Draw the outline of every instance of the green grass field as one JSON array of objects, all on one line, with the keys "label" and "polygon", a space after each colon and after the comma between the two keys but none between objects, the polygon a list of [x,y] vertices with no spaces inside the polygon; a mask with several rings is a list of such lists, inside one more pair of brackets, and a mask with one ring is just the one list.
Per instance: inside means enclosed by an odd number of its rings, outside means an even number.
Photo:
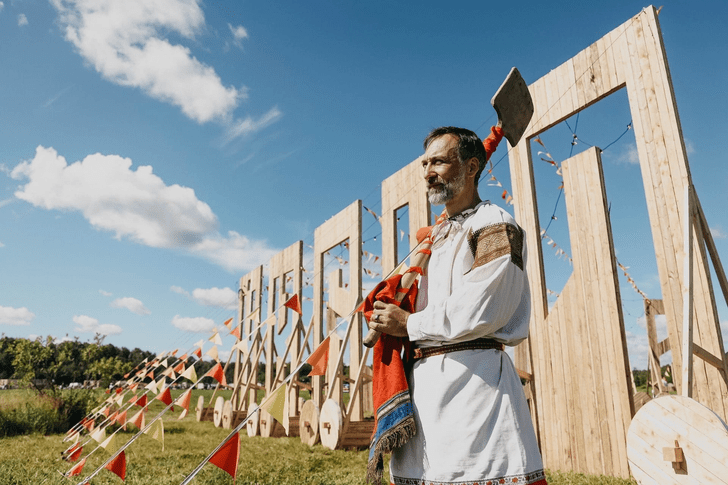
[{"label": "green grass field", "polygon": [[[258,484],[363,484],[368,451],[331,451],[319,445],[312,447],[302,444],[298,438],[250,438],[242,433],[237,485]],[[127,473],[125,482],[107,470],[102,470],[91,483],[95,485],[113,484],[142,485],[177,485],[227,436],[228,431],[214,426],[211,422],[196,422],[194,410],[199,395],[203,395],[208,403],[213,391],[193,391],[190,415],[179,421],[180,408],[164,415],[164,451],[160,442],[143,435],[126,449]],[[62,443],[63,434],[33,434],[0,439],[0,485],[41,484],[76,484],[100,466],[110,455],[101,448],[89,456],[82,475],[69,480],[62,476],[72,465],[60,459],[60,453],[67,448],[68,443]],[[586,476],[574,473],[548,473],[550,485],[635,485],[636,481],[605,477]],[[207,464],[192,483],[197,484],[233,484],[231,477],[213,465]],[[0,409],[23,405],[34,396],[23,391],[0,391]],[[147,415],[150,419],[164,408],[161,402],[153,401]],[[131,425],[127,431],[120,431],[121,445],[137,433]],[[84,456],[97,445],[92,440],[84,449]],[[229,392],[216,394],[229,399]]]}]

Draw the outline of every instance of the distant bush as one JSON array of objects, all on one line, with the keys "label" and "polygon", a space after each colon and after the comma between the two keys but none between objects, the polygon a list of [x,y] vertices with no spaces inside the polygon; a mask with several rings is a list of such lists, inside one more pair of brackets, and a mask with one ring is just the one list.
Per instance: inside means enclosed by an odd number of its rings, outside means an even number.
[{"label": "distant bush", "polygon": [[89,390],[79,390],[75,391],[65,391],[52,394],[40,394],[28,395],[28,399],[17,403],[13,406],[0,408],[0,437],[6,437],[36,433],[47,434],[64,433],[72,426],[77,423],[94,407],[98,404],[99,394]]}]

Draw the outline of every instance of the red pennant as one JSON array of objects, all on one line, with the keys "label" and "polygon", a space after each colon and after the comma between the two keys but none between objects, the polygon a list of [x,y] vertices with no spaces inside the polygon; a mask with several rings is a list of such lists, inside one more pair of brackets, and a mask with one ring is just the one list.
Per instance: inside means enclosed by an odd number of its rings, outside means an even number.
[{"label": "red pennant", "polygon": [[239,434],[235,433],[210,459],[209,462],[215,465],[229,474],[235,479],[239,461],[239,447],[240,443]]},{"label": "red pennant", "polygon": [[241,339],[240,326],[238,326],[230,332],[231,333],[229,334],[234,336],[239,340]]},{"label": "red pennant", "polygon": [[198,358],[199,359],[203,358],[202,357],[202,355],[201,348],[199,348],[193,352]]},{"label": "red pennant", "polygon": [[138,406],[143,407],[147,405],[147,395],[145,394],[135,400],[134,404]]},{"label": "red pennant", "polygon": [[120,394],[122,392],[122,388],[118,387],[120,388],[118,388],[115,390],[116,394]]},{"label": "red pennant", "polygon": [[288,301],[284,303],[284,306],[290,308],[295,311],[301,315],[302,315],[302,311],[300,301],[297,294],[294,294]]},{"label": "red pennant", "polygon": [[180,362],[177,366],[175,366],[173,370],[178,373],[180,373],[184,372],[185,368],[184,362]]},{"label": "red pennant", "polygon": [[309,357],[306,362],[312,366],[312,370],[309,372],[309,376],[324,375],[326,372],[329,354],[330,337],[327,337]]},{"label": "red pennant", "polygon": [[83,448],[77,442],[74,446],[69,449],[69,454],[66,459],[70,462],[74,462],[78,460],[80,457],[82,453]]},{"label": "red pennant", "polygon": [[[155,398],[160,400],[167,405],[170,405],[172,402],[171,393],[169,387],[166,387],[164,391]],[[174,410],[173,406],[170,410],[170,411],[174,411]]]},{"label": "red pennant", "polygon": [[86,458],[85,458],[75,465],[68,471],[66,475],[67,477],[71,477],[76,476],[81,474],[84,466],[86,462]]},{"label": "red pennant", "polygon": [[124,430],[126,427],[127,412],[125,409],[123,412],[119,413],[118,414],[115,420],[119,425],[123,426]]},{"label": "red pennant", "polygon": [[106,389],[105,392],[106,394],[110,394],[111,390],[110,392],[110,389]]},{"label": "red pennant", "polygon": [[222,365],[218,362],[214,367],[210,369],[206,375],[211,377],[218,381],[222,386],[227,386],[227,384]]},{"label": "red pennant", "polygon": [[181,407],[186,411],[188,412],[191,399],[191,393],[192,389],[188,389],[180,398],[178,402]]},{"label": "red pennant", "polygon": [[124,451],[121,451],[105,468],[109,470],[118,476],[123,480],[125,479],[126,469],[126,462],[125,455]]}]

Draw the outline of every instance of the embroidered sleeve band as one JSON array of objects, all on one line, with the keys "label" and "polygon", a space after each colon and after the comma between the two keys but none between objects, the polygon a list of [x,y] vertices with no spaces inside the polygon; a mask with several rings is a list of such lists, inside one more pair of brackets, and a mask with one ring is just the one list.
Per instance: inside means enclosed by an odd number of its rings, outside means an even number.
[{"label": "embroidered sleeve band", "polygon": [[511,262],[523,270],[523,243],[524,235],[522,229],[515,225],[507,223],[501,223],[484,227],[473,232],[469,235],[469,244],[474,258],[473,269],[486,264],[502,256],[510,254],[511,258]]}]

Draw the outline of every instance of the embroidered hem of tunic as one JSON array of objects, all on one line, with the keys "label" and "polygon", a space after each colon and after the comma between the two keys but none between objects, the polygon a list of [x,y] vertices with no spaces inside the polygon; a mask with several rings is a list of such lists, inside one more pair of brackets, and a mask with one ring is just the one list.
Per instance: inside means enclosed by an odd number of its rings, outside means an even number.
[{"label": "embroidered hem of tunic", "polygon": [[513,475],[495,478],[485,478],[477,480],[463,481],[450,481],[446,482],[412,478],[392,477],[393,481],[391,483],[395,485],[498,485],[505,484],[528,485],[547,485],[544,470],[539,470],[530,473],[518,475]]}]

